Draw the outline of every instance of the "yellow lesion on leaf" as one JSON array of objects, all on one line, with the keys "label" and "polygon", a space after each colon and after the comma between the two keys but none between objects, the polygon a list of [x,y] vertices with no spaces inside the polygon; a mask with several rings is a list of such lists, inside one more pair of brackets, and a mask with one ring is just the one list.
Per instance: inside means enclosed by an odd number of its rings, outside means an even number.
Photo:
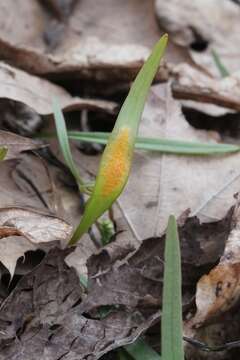
[{"label": "yellow lesion on leaf", "polygon": [[123,128],[119,133],[113,141],[113,142],[108,145],[108,148],[100,176],[101,176],[102,180],[101,193],[104,197],[110,195],[115,191],[119,189],[124,185],[129,172],[130,166],[129,152],[130,144],[130,137],[129,128]]}]

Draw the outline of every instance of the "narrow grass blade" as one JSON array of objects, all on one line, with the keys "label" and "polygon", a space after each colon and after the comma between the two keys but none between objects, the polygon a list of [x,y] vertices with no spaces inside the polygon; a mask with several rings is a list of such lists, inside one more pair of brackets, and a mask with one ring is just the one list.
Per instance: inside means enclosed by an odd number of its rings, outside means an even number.
[{"label": "narrow grass blade", "polygon": [[224,77],[230,76],[230,74],[226,67],[225,66],[222,62],[219,55],[216,51],[217,50],[212,49],[212,53],[213,59],[216,65],[216,66],[218,69],[221,76]]},{"label": "narrow grass blade", "polygon": [[[240,151],[240,147],[236,145],[228,144],[208,144],[191,142],[169,139],[153,138],[149,138],[137,137],[135,145],[135,148],[143,150],[156,151],[160,152],[165,153],[184,155],[216,155],[221,154],[232,153]],[[102,144],[106,144],[108,140],[110,133],[94,132],[81,132],[73,131],[68,133],[69,138],[74,140],[97,143]]]},{"label": "narrow grass blade", "polygon": [[183,335],[182,328],[182,304],[181,281],[181,266],[180,247],[177,229],[177,225],[174,216],[170,216],[168,222],[165,246],[165,258],[164,275],[163,294],[162,309],[161,332],[161,338],[162,360],[184,360],[183,340],[182,339]]},{"label": "narrow grass blade", "polygon": [[87,203],[86,208],[80,223],[76,230],[69,244],[74,245],[90,227],[113,203],[121,193],[125,186],[129,176],[134,148],[134,144],[146,99],[152,82],[158,68],[161,59],[164,53],[167,43],[168,38],[165,34],[157,43],[149,57],[138,74],[121,109],[112,132],[109,138],[102,156],[94,189]]},{"label": "narrow grass blade", "polygon": [[0,161],[4,160],[4,159],[6,155],[8,150],[6,149],[8,148],[0,148]]},{"label": "narrow grass blade", "polygon": [[53,109],[58,139],[63,156],[66,163],[66,164],[74,177],[79,185],[83,185],[83,182],[79,174],[79,172],[73,160],[72,156],[68,139],[66,126],[63,114],[59,105],[58,101],[55,99],[53,99]]},{"label": "narrow grass blade", "polygon": [[132,344],[128,345],[124,347],[125,351],[135,360],[161,360],[161,356],[150,347],[144,340],[140,339],[138,339]]}]

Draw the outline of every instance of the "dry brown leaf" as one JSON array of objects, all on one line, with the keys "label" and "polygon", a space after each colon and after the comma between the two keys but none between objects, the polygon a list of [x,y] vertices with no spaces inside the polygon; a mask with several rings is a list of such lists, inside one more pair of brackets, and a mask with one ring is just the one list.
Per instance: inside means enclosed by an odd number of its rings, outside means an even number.
[{"label": "dry brown leaf", "polygon": [[[9,272],[12,279],[13,276],[15,271],[17,260],[22,257],[24,257],[24,254],[28,251],[33,251],[38,249],[38,246],[26,240],[26,238],[22,236],[10,236],[8,237],[4,237],[0,239],[0,260],[1,262],[6,268]],[[0,229],[0,237],[2,232],[1,227]]]},{"label": "dry brown leaf", "polygon": [[[21,68],[31,73],[66,78],[83,78],[114,82],[112,80],[128,81],[133,79],[149,52],[149,48],[157,41],[162,33],[157,25],[152,4],[148,0],[136,1],[138,0],[116,2],[115,0],[102,0],[100,4],[93,0],[82,0],[77,3],[72,14],[64,24],[53,20],[50,13],[35,0],[25,0],[23,4],[22,0],[10,0],[6,3],[0,3],[0,27],[1,31],[0,44],[0,57],[13,65]],[[171,57],[175,62],[186,59],[185,54],[175,46],[171,45]],[[164,67],[158,77],[166,78]],[[15,22],[16,16],[19,19],[14,30],[11,24]]]},{"label": "dry brown leaf", "polygon": [[172,84],[172,88],[174,97],[180,99],[190,99],[201,103],[200,106],[204,103],[210,103],[236,111],[240,111],[240,72],[233,73],[231,76],[221,79],[215,79],[187,64],[179,64],[172,69],[172,73],[175,79]]},{"label": "dry brown leaf", "polygon": [[[201,157],[188,157],[173,155],[161,155],[157,153],[143,152],[136,152],[129,181],[123,193],[119,199],[119,203],[123,213],[135,235],[139,239],[160,235],[165,228],[169,214],[174,214],[178,217],[183,212],[189,208],[193,214],[198,214],[203,221],[221,220],[228,210],[234,203],[234,195],[239,189],[238,181],[240,174],[238,167],[240,159],[240,153],[229,156]],[[196,130],[187,123],[181,111],[179,103],[172,98],[166,87],[154,86],[147,102],[140,127],[140,132],[142,136],[201,142],[214,142],[209,132]]]},{"label": "dry brown leaf", "polygon": [[34,150],[44,146],[42,142],[32,140],[32,139],[20,136],[13,133],[1,130],[0,131],[0,147],[6,147],[8,150],[7,155],[4,159],[12,159],[17,158],[19,157],[21,152],[29,150]]},{"label": "dry brown leaf", "polygon": [[0,90],[0,98],[8,99],[20,102],[32,108],[39,114],[43,115],[52,114],[52,102],[54,97],[58,98],[61,108],[65,111],[88,109],[113,112],[116,105],[111,102],[98,100],[84,99],[73,97],[65,90],[59,86],[55,85],[47,80],[38,78],[37,76],[30,75],[23,71],[12,67],[0,61],[0,81],[1,85]]},{"label": "dry brown leaf", "polygon": [[225,0],[204,0],[200,1],[196,0],[184,0],[180,2],[176,0],[165,1],[155,0],[156,12],[161,26],[170,34],[170,38],[176,43],[188,48],[192,57],[197,64],[213,74],[219,76],[219,71],[213,59],[212,52],[212,48],[219,54],[220,58],[228,70],[232,72],[239,70],[239,51],[237,45],[240,39],[239,30],[239,24],[240,8],[238,4],[233,1]]},{"label": "dry brown leaf", "polygon": [[74,271],[63,262],[70,249],[62,251],[54,248],[44,259],[39,266],[21,280],[10,296],[4,302],[0,309],[1,324],[0,341],[0,359],[14,359],[17,353],[18,360],[39,360],[46,359],[50,360],[63,359],[74,360],[99,359],[107,352],[133,342],[138,337],[159,319],[159,312],[150,315],[145,315],[139,311],[130,311],[125,308],[116,309],[103,317],[98,314],[93,318],[80,310],[80,304],[84,294],[79,284],[79,280]]},{"label": "dry brown leaf", "polygon": [[18,258],[24,256],[25,252],[32,250],[41,249],[43,244],[53,241],[59,241],[66,245],[72,231],[72,227],[61,219],[39,212],[33,210],[11,207],[13,208],[0,208],[0,260],[5,267],[9,270],[11,277],[13,276]]},{"label": "dry brown leaf", "polygon": [[0,179],[0,185],[1,189],[0,198],[1,207],[28,207],[38,209],[42,211],[53,213],[58,213],[55,204],[55,197],[54,188],[46,166],[40,158],[34,155],[28,153],[23,155],[16,160],[4,161],[0,163],[0,170],[1,174]]},{"label": "dry brown leaf", "polygon": [[60,219],[53,216],[32,210],[25,209],[21,208],[0,208],[0,226],[6,227],[10,227],[18,230],[19,234],[26,237],[30,241],[36,244],[45,242],[49,242],[57,240],[66,244],[70,236],[72,229],[72,227],[64,221]]},{"label": "dry brown leaf", "polygon": [[225,248],[218,265],[211,270],[209,274],[205,275],[198,281],[196,295],[196,301],[197,311],[194,317],[186,325],[188,329],[190,328],[195,329],[201,326],[206,322],[232,308],[240,298],[240,284],[239,280],[240,268],[240,248],[239,244],[240,228],[240,204],[238,202],[235,208],[232,219],[232,228],[226,241]]}]

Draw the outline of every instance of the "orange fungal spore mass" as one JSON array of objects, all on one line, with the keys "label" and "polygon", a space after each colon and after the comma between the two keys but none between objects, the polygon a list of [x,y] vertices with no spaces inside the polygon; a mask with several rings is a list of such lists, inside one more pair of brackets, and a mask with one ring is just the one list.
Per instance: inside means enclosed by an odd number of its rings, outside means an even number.
[{"label": "orange fungal spore mass", "polygon": [[114,140],[109,146],[104,166],[103,166],[101,175],[103,178],[101,192],[103,196],[107,196],[111,194],[118,189],[122,185],[124,185],[126,178],[128,174],[130,165],[129,152],[129,141],[130,137],[128,128],[124,128],[120,132]]}]

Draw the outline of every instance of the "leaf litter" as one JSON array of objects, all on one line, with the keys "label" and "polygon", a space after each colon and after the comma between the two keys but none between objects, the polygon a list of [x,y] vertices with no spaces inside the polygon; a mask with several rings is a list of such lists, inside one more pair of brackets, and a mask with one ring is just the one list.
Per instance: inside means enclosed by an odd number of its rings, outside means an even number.
[{"label": "leaf litter", "polygon": [[[62,161],[55,141],[37,141],[17,134],[38,134],[38,128],[51,129],[52,95],[58,97],[62,109],[68,113],[67,127],[82,129],[83,109],[91,129],[105,131],[104,123],[98,124],[96,115],[101,112],[102,119],[108,117],[107,126],[113,126],[118,103],[163,29],[168,29],[171,39],[166,63],[161,66],[157,78],[167,84],[153,86],[144,113],[140,131],[141,136],[202,142],[213,144],[223,141],[224,134],[220,132],[194,129],[183,108],[188,106],[206,117],[212,114],[216,123],[223,114],[228,119],[230,114],[239,114],[239,83],[236,62],[237,16],[240,7],[234,1],[208,2],[201,9],[197,3],[185,1],[180,7],[185,11],[184,17],[179,17],[179,6],[176,1],[162,2],[133,1],[117,3],[111,0],[104,0],[101,4],[91,1],[29,0],[23,3],[10,1],[1,5],[0,26],[1,30],[0,49],[0,74],[1,81],[0,94],[3,119],[1,123],[0,146],[8,148],[8,158],[0,163],[0,205],[0,291],[1,295],[0,318],[0,359],[20,360],[45,359],[117,359],[119,347],[132,343],[143,335],[159,352],[159,333],[160,309],[162,304],[164,236],[168,215],[173,212],[178,218],[182,258],[184,334],[186,359],[237,359],[240,351],[225,344],[240,340],[239,318],[237,314],[239,301],[238,266],[239,201],[235,194],[239,191],[239,153],[222,156],[196,158],[136,151],[133,168],[127,188],[113,209],[113,218],[116,232],[111,243],[101,249],[98,229],[94,227],[74,249],[63,249],[82,213],[86,196],[78,193],[76,183]],[[100,155],[88,155],[85,146],[75,141],[71,144],[75,161],[84,177],[91,181],[96,173]],[[212,56],[213,48],[231,74],[221,80]],[[228,27],[230,17],[233,28],[226,43],[224,32]],[[222,350],[217,353],[202,351],[219,345]],[[37,123],[32,130],[26,114]],[[214,9],[215,17],[209,20],[210,8]],[[18,15],[15,29],[10,25]],[[36,255],[37,262],[28,263]],[[157,13],[159,24],[155,18],[154,9]]]}]

